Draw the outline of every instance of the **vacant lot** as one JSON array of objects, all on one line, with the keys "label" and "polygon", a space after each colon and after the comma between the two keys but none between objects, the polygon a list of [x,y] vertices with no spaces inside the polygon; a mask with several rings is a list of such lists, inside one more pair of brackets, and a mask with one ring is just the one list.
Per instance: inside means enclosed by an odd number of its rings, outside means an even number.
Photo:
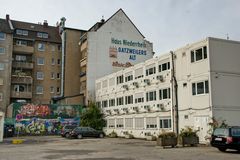
[{"label": "vacant lot", "polygon": [[143,140],[114,138],[114,139],[109,138],[99,139],[88,139],[88,138],[80,140],[76,139],[68,139],[62,138],[58,136],[45,136],[43,137],[22,137],[27,140],[22,144],[15,145],[10,143],[10,139],[6,139],[4,143],[0,143],[0,160],[55,160],[53,159],[60,160],[169,160],[180,160],[178,159],[187,160],[208,160],[206,159],[215,160],[234,160],[239,159],[240,155],[234,151],[230,151],[226,153],[220,153],[217,149],[210,147],[186,147],[170,148],[164,149],[160,147],[155,146],[155,142],[151,142]]}]

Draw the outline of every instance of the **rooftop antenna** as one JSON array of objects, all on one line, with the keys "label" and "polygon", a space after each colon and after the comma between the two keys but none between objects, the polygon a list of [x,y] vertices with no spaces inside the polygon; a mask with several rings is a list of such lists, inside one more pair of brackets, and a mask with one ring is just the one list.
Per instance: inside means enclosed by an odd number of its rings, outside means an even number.
[{"label": "rooftop antenna", "polygon": [[226,37],[227,35],[227,40],[229,40],[229,34],[227,32]]},{"label": "rooftop antenna", "polygon": [[101,21],[103,24],[105,22],[104,17],[103,15]]}]

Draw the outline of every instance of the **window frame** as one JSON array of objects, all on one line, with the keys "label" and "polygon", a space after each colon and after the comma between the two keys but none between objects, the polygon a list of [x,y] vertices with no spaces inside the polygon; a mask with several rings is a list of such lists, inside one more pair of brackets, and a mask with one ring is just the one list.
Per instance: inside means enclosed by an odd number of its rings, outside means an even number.
[{"label": "window frame", "polygon": [[4,47],[0,47],[0,50],[1,51],[1,48],[2,50],[2,52],[1,52],[0,53],[0,55],[2,55],[6,53],[6,48]]},{"label": "window frame", "polygon": [[2,37],[0,36],[0,40],[5,40],[6,38],[6,33],[2,32],[0,32],[0,35],[3,35]]},{"label": "window frame", "polygon": [[37,80],[44,80],[44,73],[42,72],[37,72]]},{"label": "window frame", "polygon": [[[203,95],[209,94],[209,80],[200,80],[202,81],[193,82],[192,85],[192,96]],[[198,88],[198,84],[201,84],[199,83],[203,83],[203,94],[202,92],[200,93],[199,94]]]},{"label": "window frame", "polygon": [[[172,127],[172,122],[171,117],[167,117],[163,118],[159,118],[159,128],[162,129],[171,129]],[[166,127],[164,121],[166,121],[167,119],[167,123],[168,123]]]},{"label": "window frame", "polygon": [[[203,60],[208,58],[207,52],[208,54],[207,47],[208,46],[203,46],[201,47],[200,47],[196,49],[190,51],[191,55],[190,53],[191,58],[189,59],[191,59],[191,63],[193,63],[203,61]],[[197,61],[197,55],[195,54],[200,54],[196,52],[200,50],[201,50],[201,59],[198,59]]]},{"label": "window frame", "polygon": [[[43,94],[43,89],[44,91],[43,87],[44,86],[38,85],[36,87],[36,94]],[[40,92],[39,93],[39,91],[40,91]]]},{"label": "window frame", "polygon": [[[44,57],[38,57],[37,60],[37,65],[44,65],[45,64],[45,60]],[[40,63],[41,61],[39,60],[42,60],[42,63]]]}]

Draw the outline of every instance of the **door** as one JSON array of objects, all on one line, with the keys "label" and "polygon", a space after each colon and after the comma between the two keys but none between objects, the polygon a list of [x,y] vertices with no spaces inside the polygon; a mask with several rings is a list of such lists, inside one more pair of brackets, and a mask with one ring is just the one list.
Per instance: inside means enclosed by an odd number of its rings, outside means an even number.
[{"label": "door", "polygon": [[194,119],[194,129],[197,130],[198,130],[198,131],[197,135],[198,133],[200,143],[207,143],[206,137],[208,136],[209,124],[208,126],[209,120],[209,116],[195,116]]}]

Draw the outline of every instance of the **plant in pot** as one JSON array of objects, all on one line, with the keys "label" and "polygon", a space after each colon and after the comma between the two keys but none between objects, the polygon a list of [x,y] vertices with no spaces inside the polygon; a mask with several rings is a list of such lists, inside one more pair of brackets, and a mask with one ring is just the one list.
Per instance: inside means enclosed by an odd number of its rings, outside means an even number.
[{"label": "plant in pot", "polygon": [[146,134],[145,132],[146,140],[151,141],[155,141],[157,139],[156,136],[152,135],[151,132],[147,132]]},{"label": "plant in pot", "polygon": [[158,136],[157,141],[157,145],[165,147],[168,146],[175,147],[177,144],[177,135],[173,132],[163,132]]},{"label": "plant in pot", "polygon": [[197,134],[198,131],[197,130],[193,130],[193,128],[191,127],[185,127],[187,128],[182,128],[180,132],[181,141],[184,148],[185,145],[196,146],[198,143],[199,145],[199,138]]},{"label": "plant in pot", "polygon": [[116,132],[112,131],[108,136],[111,138],[117,138],[118,136]]}]

